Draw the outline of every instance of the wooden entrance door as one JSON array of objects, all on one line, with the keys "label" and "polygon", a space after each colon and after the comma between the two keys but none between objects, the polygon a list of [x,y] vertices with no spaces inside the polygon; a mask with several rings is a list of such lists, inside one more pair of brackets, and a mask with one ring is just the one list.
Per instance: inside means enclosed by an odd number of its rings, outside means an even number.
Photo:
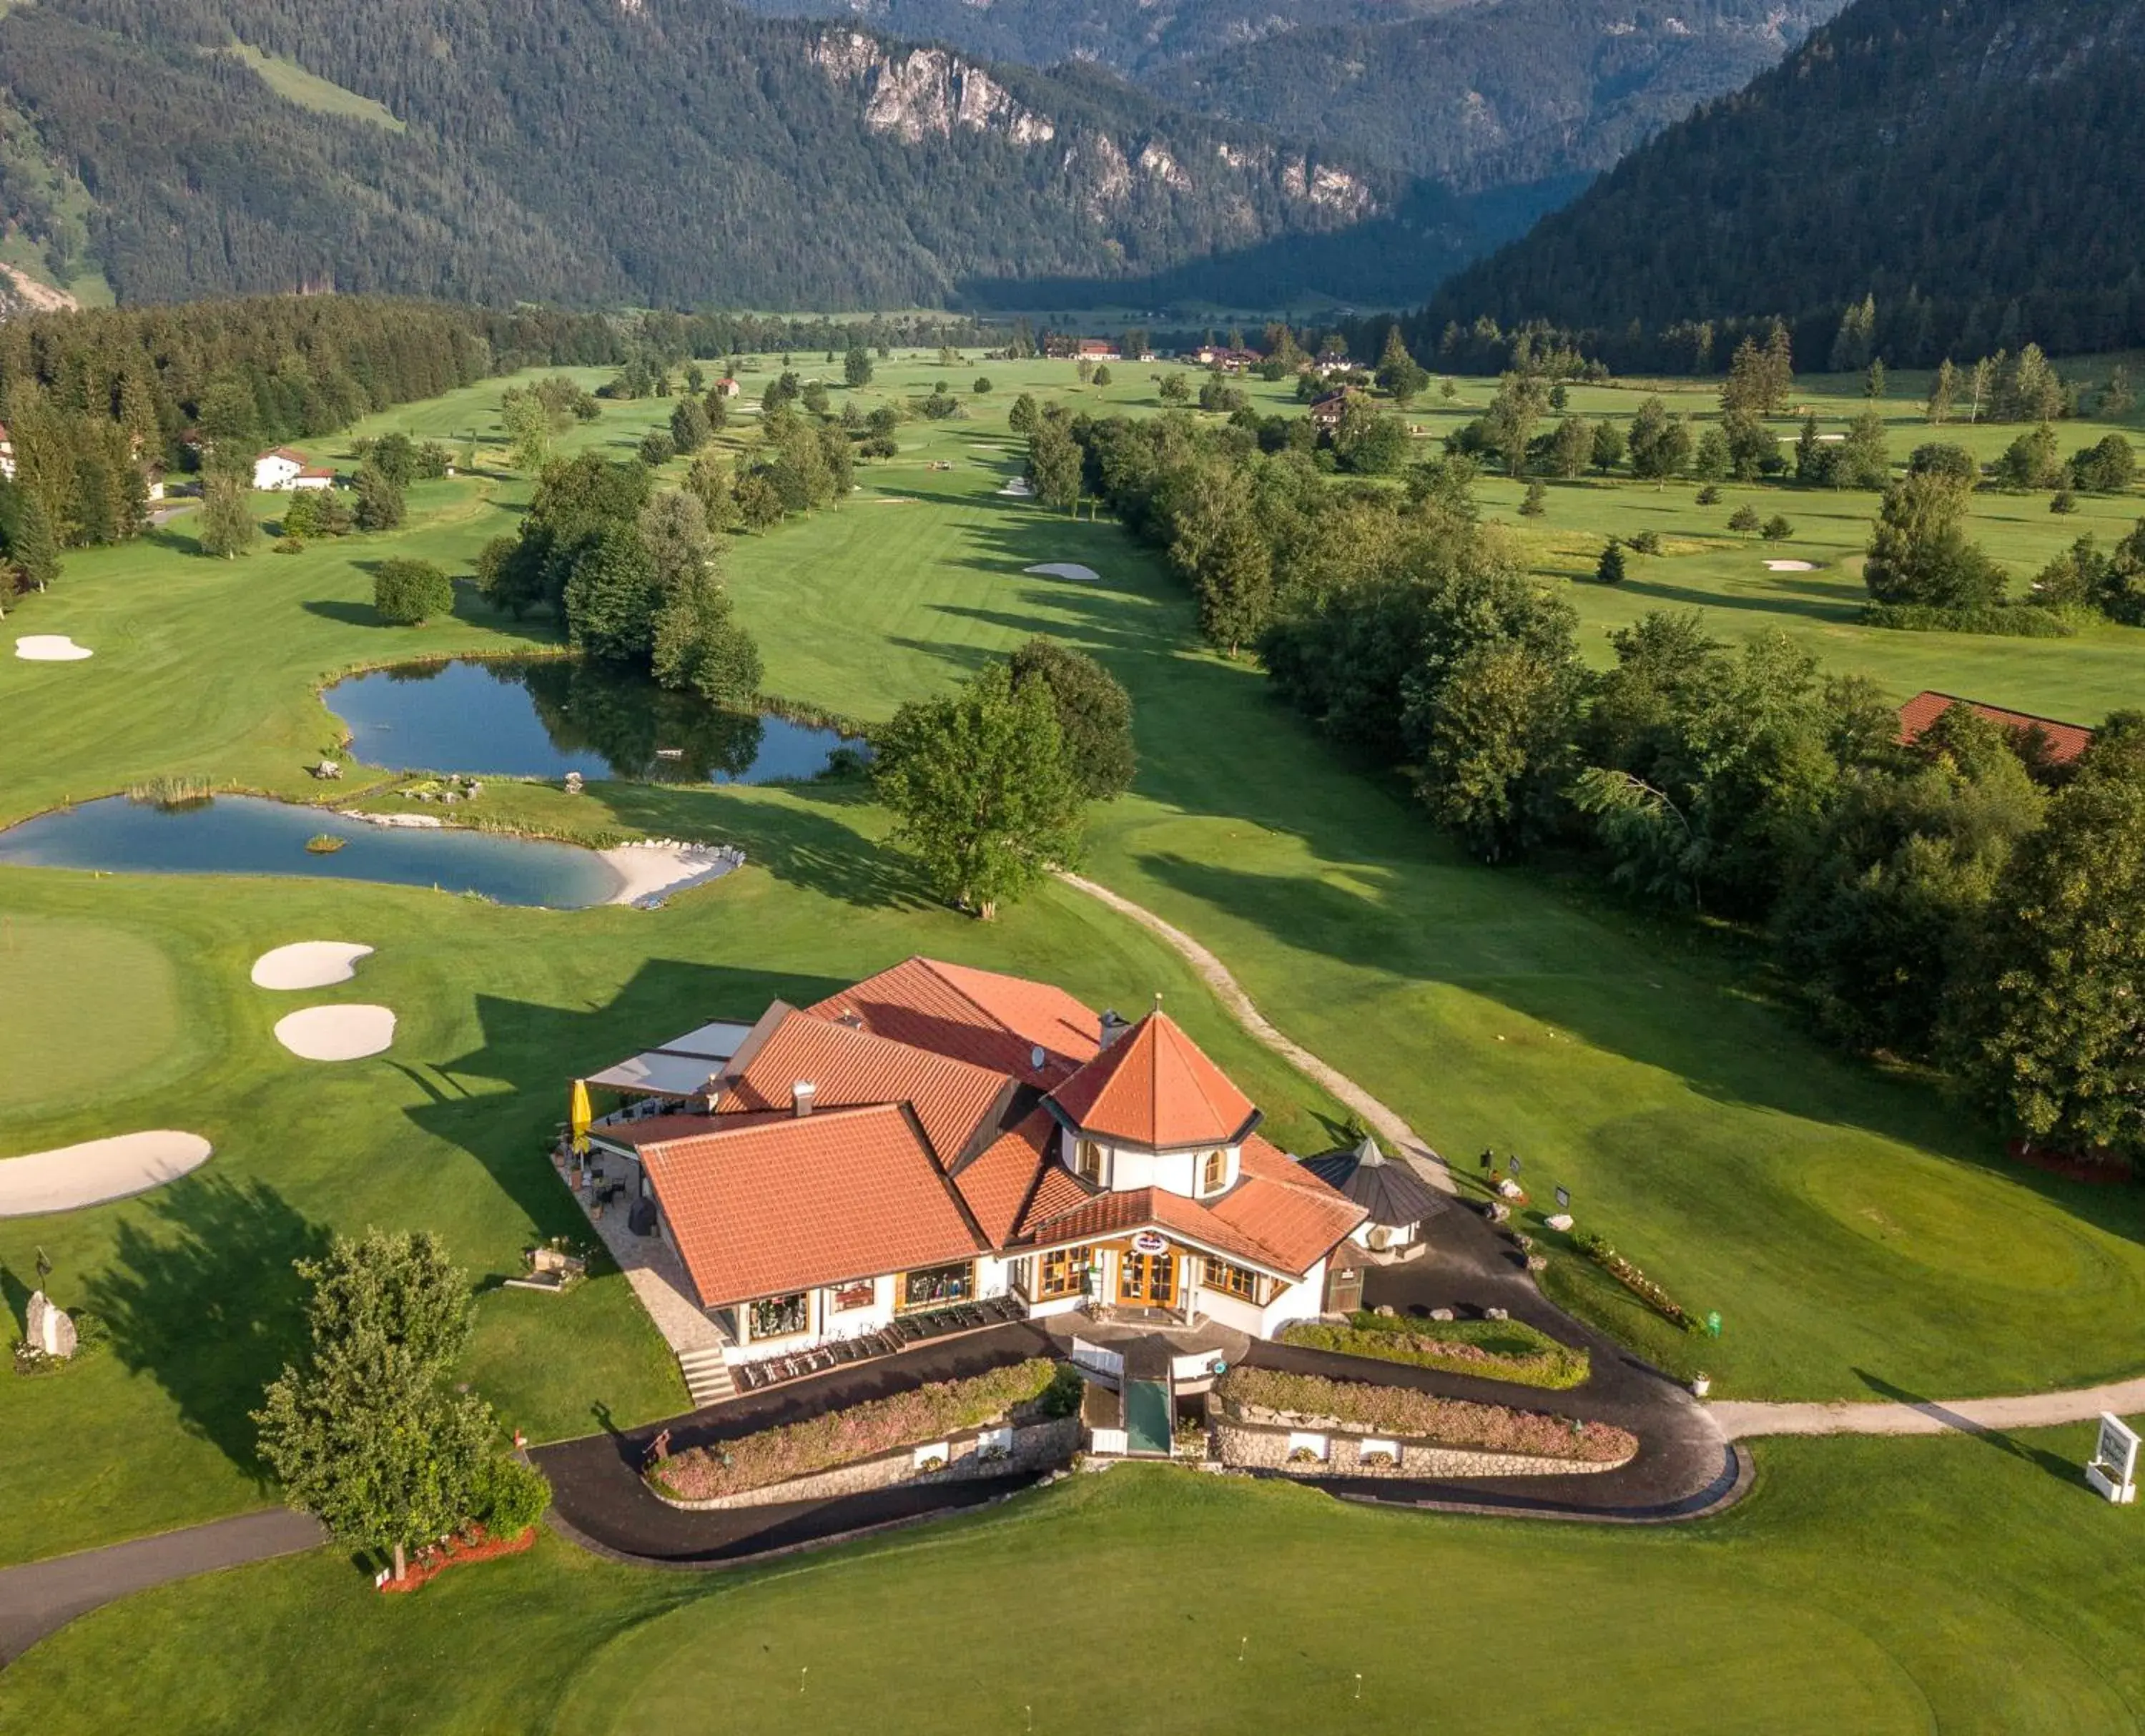
[{"label": "wooden entrance door", "polygon": [[1169,1308],[1175,1306],[1177,1281],[1177,1256],[1170,1251],[1151,1256],[1128,1250],[1120,1257],[1118,1299],[1123,1305]]}]

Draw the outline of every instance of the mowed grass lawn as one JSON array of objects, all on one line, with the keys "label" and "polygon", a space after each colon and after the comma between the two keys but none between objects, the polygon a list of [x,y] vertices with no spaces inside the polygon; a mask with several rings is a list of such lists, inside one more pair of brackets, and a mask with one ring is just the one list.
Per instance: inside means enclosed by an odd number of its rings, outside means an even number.
[{"label": "mowed grass lawn", "polygon": [[[498,1286],[538,1237],[589,1232],[545,1155],[571,1079],[714,1017],[752,1019],[777,995],[802,1005],[917,951],[1044,977],[1100,1002],[1161,991],[1197,1037],[1274,1112],[1282,1137],[1301,1147],[1326,1142],[1338,1110],[1242,1034],[1177,958],[1145,932],[1072,893],[1054,888],[988,929],[926,902],[879,845],[882,814],[844,792],[741,792],[724,798],[600,785],[577,801],[600,823],[692,836],[719,813],[719,835],[742,842],[754,865],[658,913],[613,908],[570,913],[503,908],[443,893],[352,883],[107,876],[24,868],[0,869],[0,987],[28,990],[6,1004],[35,1013],[10,1030],[5,1157],[109,1132],[169,1126],[209,1137],[217,1155],[192,1177],[131,1201],[51,1217],[0,1220],[0,1279],[18,1324],[40,1248],[52,1258],[53,1296],[101,1320],[112,1342],[59,1377],[0,1381],[0,1562],[32,1559],[225,1514],[274,1498],[254,1464],[249,1410],[302,1336],[291,1260],[369,1226],[435,1231],[478,1283],[477,1335],[465,1373],[509,1424],[541,1440],[643,1421],[687,1407],[677,1368],[621,1278],[609,1272],[563,1298]],[[338,1001],[386,1003],[401,1020],[387,1055],[341,1066],[301,1062],[274,1041],[272,1024],[296,1007]],[[312,938],[372,945],[351,982],[283,994],[251,986],[251,963],[269,948]],[[72,945],[73,969],[7,972],[6,933],[24,946]],[[162,996],[163,1021],[132,1023],[137,996]]]},{"label": "mowed grass lawn", "polygon": [[[729,575],[776,692],[869,719],[953,683],[1038,630],[1091,647],[1134,691],[1143,765],[1135,793],[1096,816],[1091,869],[1211,943],[1282,1027],[1394,1103],[1450,1155],[1518,1149],[1538,1199],[1567,1184],[1584,1226],[1605,1230],[1690,1304],[1726,1316],[1718,1344],[1673,1339],[1584,1267],[1560,1261],[1551,1285],[1674,1367],[1700,1360],[1737,1395],[1866,1396],[1874,1386],[1948,1394],[2066,1385],[2133,1370],[2145,1271],[2137,1194],[2087,1190],[1998,1166],[1988,1133],[1915,1083],[1889,1080],[1809,1042],[1719,948],[1576,888],[1474,866],[1446,847],[1394,783],[1344,764],[1267,699],[1260,676],[1199,648],[1182,591],[1111,524],[1072,523],[995,492],[1020,463],[1002,416],[1017,386],[1072,384],[1065,365],[980,365],[995,382],[968,420],[909,430],[844,508],[729,545]],[[261,1499],[244,1413],[295,1341],[289,1260],[331,1229],[432,1225],[481,1279],[513,1271],[527,1241],[576,1222],[541,1153],[567,1078],[703,1019],[819,993],[916,950],[1053,978],[1097,1002],[1133,1006],[1157,987],[1301,1151],[1334,1140],[1335,1107],[1238,1034],[1173,956],[1128,923],[1055,889],[984,928],[928,905],[883,842],[884,817],[853,789],[684,790],[609,784],[581,798],[501,783],[487,808],[560,830],[614,828],[743,843],[753,868],[662,913],[514,911],[417,892],[336,883],[103,878],[17,868],[0,876],[0,906],[17,923],[80,924],[82,969],[36,966],[42,1043],[83,1072],[11,1082],[10,1153],[142,1126],[197,1128],[220,1153],[196,1178],[136,1201],[0,1228],[12,1306],[38,1246],[56,1259],[55,1294],[110,1318],[115,1348],[57,1380],[1,1384],[0,1559],[23,1559],[224,1512]],[[17,612],[16,631],[68,631],[99,654],[82,664],[0,664],[11,749],[6,818],[171,772],[319,797],[301,768],[336,738],[314,687],[343,668],[545,642],[549,628],[468,612],[415,632],[371,621],[368,565],[388,552],[426,553],[458,566],[512,523],[525,480],[481,472],[416,490],[405,533],[222,564],[194,557],[184,519],[142,545],[72,556],[57,586]],[[541,1438],[657,1415],[683,1403],[674,1369],[617,1279],[562,1300],[485,1288],[472,1375],[510,1420]],[[313,937],[376,945],[356,979],[313,998],[385,1001],[404,1021],[391,1056],[339,1069],[297,1063],[268,1034],[294,1002],[246,982],[258,951]],[[493,439],[495,382],[368,424]],[[570,431],[560,445],[624,451],[669,407],[650,399]],[[867,400],[970,376],[926,361],[886,365]],[[1150,369],[1086,400],[1152,411]],[[107,1074],[66,1031],[101,1035],[128,1068]],[[1048,560],[1094,566],[1094,583],[1023,576]]]},{"label": "mowed grass lawn", "polygon": [[[655,1573],[612,1567],[547,1539],[531,1554],[450,1575],[416,1597],[383,1599],[333,1550],[162,1588],[77,1622],[9,1668],[0,1732],[121,1728],[151,1704],[173,1733],[573,1731],[575,1736],[654,1736],[681,1729],[1023,1733],[1307,1731],[1495,1733],[1560,1729],[1663,1736],[1719,1731],[2088,1736],[2134,1730],[2145,1682],[2133,1638],[2145,1616],[2138,1512],[2108,1508],[2077,1480],[2089,1431],[2074,1429],[2003,1440],[1812,1440],[1764,1445],[1754,1495],[1724,1520],[1695,1528],[1597,1528],[1369,1510],[1291,1487],[1127,1465],[904,1536],[732,1574]],[[1844,1572],[1843,1540],[1864,1540]]]}]

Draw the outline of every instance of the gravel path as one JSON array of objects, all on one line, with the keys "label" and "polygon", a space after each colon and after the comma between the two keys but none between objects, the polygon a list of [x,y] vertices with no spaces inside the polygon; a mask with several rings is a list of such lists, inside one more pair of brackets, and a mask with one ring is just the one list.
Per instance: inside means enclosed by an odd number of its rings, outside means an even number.
[{"label": "gravel path", "polygon": [[1817,1403],[1718,1402],[1706,1407],[1716,1425],[1731,1440],[1774,1435],[1924,1435],[1955,1432],[1984,1434],[2021,1428],[2044,1427],[2091,1420],[2104,1411],[2128,1415],[2145,1412],[2145,1377],[2096,1387],[2015,1396],[1946,1401],[1907,1397],[1884,1401]]},{"label": "gravel path", "polygon": [[1388,1146],[1413,1158],[1426,1180],[1449,1193],[1456,1190],[1443,1160],[1398,1114],[1351,1080],[1279,1031],[1266,1018],[1224,964],[1201,943],[1143,907],[1101,884],[1074,873],[1061,872],[1057,878],[1154,932],[1187,960],[1253,1037],[1285,1058],[1356,1112]]}]

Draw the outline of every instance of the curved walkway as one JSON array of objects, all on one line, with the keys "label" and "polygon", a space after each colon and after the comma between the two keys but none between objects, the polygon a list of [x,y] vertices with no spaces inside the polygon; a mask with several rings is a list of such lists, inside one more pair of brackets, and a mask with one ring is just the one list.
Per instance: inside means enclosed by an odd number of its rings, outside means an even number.
[{"label": "curved walkway", "polygon": [[1387,1145],[1418,1161],[1426,1181],[1448,1192],[1455,1190],[1444,1160],[1396,1112],[1358,1084],[1282,1032],[1267,1020],[1222,961],[1200,942],[1149,910],[1097,882],[1061,870],[1056,878],[1155,933],[1195,967],[1196,971],[1255,1039],[1282,1056],[1358,1114]]},{"label": "curved walkway", "polygon": [[0,1664],[10,1663],[31,1645],[77,1616],[127,1594],[181,1578],[301,1552],[325,1542],[326,1535],[316,1520],[279,1506],[106,1547],[0,1569]]}]

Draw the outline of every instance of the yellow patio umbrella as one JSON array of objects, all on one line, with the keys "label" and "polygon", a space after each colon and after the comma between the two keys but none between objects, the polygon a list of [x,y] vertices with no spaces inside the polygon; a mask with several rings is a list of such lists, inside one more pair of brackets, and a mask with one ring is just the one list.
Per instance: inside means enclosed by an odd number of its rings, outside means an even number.
[{"label": "yellow patio umbrella", "polygon": [[589,1144],[589,1131],[593,1119],[587,1086],[585,1081],[578,1079],[574,1082],[570,1099],[570,1129],[572,1149],[578,1153],[586,1154]]}]

